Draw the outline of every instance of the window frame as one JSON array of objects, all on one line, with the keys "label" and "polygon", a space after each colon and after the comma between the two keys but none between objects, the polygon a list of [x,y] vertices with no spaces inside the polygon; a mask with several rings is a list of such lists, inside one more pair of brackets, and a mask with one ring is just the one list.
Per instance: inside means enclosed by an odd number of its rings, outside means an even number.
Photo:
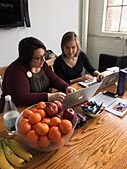
[{"label": "window frame", "polygon": [[109,0],[104,0],[103,8],[103,12],[102,16],[103,14],[102,19],[102,28],[101,26],[102,30],[102,34],[107,36],[114,37],[118,37],[127,39],[127,32],[119,32],[115,31],[117,32],[113,31],[115,32],[109,31],[105,31],[105,25],[106,19],[107,5],[107,1]]}]

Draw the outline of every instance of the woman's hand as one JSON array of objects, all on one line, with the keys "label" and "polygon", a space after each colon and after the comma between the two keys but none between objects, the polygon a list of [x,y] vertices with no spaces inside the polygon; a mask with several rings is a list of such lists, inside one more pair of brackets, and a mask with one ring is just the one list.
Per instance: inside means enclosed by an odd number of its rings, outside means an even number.
[{"label": "woman's hand", "polygon": [[65,100],[66,94],[62,92],[57,92],[53,93],[48,93],[48,100],[49,102],[52,101],[58,100],[62,102]]},{"label": "woman's hand", "polygon": [[101,73],[100,72],[97,76],[97,81],[102,81],[104,77],[105,76]]},{"label": "woman's hand", "polygon": [[97,71],[94,71],[93,75],[97,77],[97,81],[102,81],[104,77],[104,74],[99,72],[100,71],[95,70]]},{"label": "woman's hand", "polygon": [[89,74],[85,74],[87,75],[82,76],[82,81],[88,80],[90,80],[88,81],[93,80],[94,77]]},{"label": "woman's hand", "polygon": [[69,93],[71,93],[76,91],[76,89],[70,86],[68,87],[67,87],[66,91],[67,95]]}]

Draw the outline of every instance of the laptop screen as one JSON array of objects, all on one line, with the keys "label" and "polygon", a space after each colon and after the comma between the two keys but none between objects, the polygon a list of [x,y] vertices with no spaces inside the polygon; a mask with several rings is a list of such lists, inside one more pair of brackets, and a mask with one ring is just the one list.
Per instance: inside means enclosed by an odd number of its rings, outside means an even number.
[{"label": "laptop screen", "polygon": [[81,103],[85,102],[87,100],[91,99],[91,98],[95,93],[100,86],[102,82],[100,82],[96,84],[87,88],[84,88],[76,91],[72,93],[66,95],[66,97],[63,103],[63,107],[65,108],[72,107]]}]

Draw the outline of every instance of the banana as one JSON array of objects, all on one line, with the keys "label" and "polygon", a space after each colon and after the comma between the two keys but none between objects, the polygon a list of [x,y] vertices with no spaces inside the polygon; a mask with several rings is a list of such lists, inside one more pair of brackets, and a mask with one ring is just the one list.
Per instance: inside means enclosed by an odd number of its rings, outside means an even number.
[{"label": "banana", "polygon": [[7,160],[4,153],[4,150],[3,150],[1,142],[0,143],[0,168],[3,169],[14,169],[14,168]]},{"label": "banana", "polygon": [[31,154],[25,150],[23,146],[15,140],[13,139],[4,139],[5,144],[9,147],[10,147],[13,152],[18,156],[27,161],[29,161],[33,158],[32,154]]},{"label": "banana", "polygon": [[21,167],[25,165],[25,161],[21,158],[17,156],[16,155],[11,149],[12,148],[8,147],[2,140],[1,144],[2,142],[2,145],[5,155],[7,159],[13,166],[17,167]]}]

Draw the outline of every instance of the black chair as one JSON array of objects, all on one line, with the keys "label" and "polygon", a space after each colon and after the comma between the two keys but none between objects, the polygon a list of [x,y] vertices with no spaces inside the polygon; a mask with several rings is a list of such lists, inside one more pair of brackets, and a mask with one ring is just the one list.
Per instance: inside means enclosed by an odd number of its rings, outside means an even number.
[{"label": "black chair", "polygon": [[117,60],[116,65],[117,66],[121,69],[123,69],[127,67],[127,56],[119,56]]},{"label": "black chair", "polygon": [[99,65],[98,69],[101,73],[102,72],[106,70],[106,68],[108,68],[112,67],[117,66],[121,69],[126,68],[127,66],[127,56],[117,56],[106,54],[100,54],[99,57]]},{"label": "black chair", "polygon": [[116,66],[117,61],[118,57],[119,56],[115,56],[107,54],[100,54],[99,57],[99,65],[98,70],[101,72],[105,71],[107,67],[108,68]]}]

